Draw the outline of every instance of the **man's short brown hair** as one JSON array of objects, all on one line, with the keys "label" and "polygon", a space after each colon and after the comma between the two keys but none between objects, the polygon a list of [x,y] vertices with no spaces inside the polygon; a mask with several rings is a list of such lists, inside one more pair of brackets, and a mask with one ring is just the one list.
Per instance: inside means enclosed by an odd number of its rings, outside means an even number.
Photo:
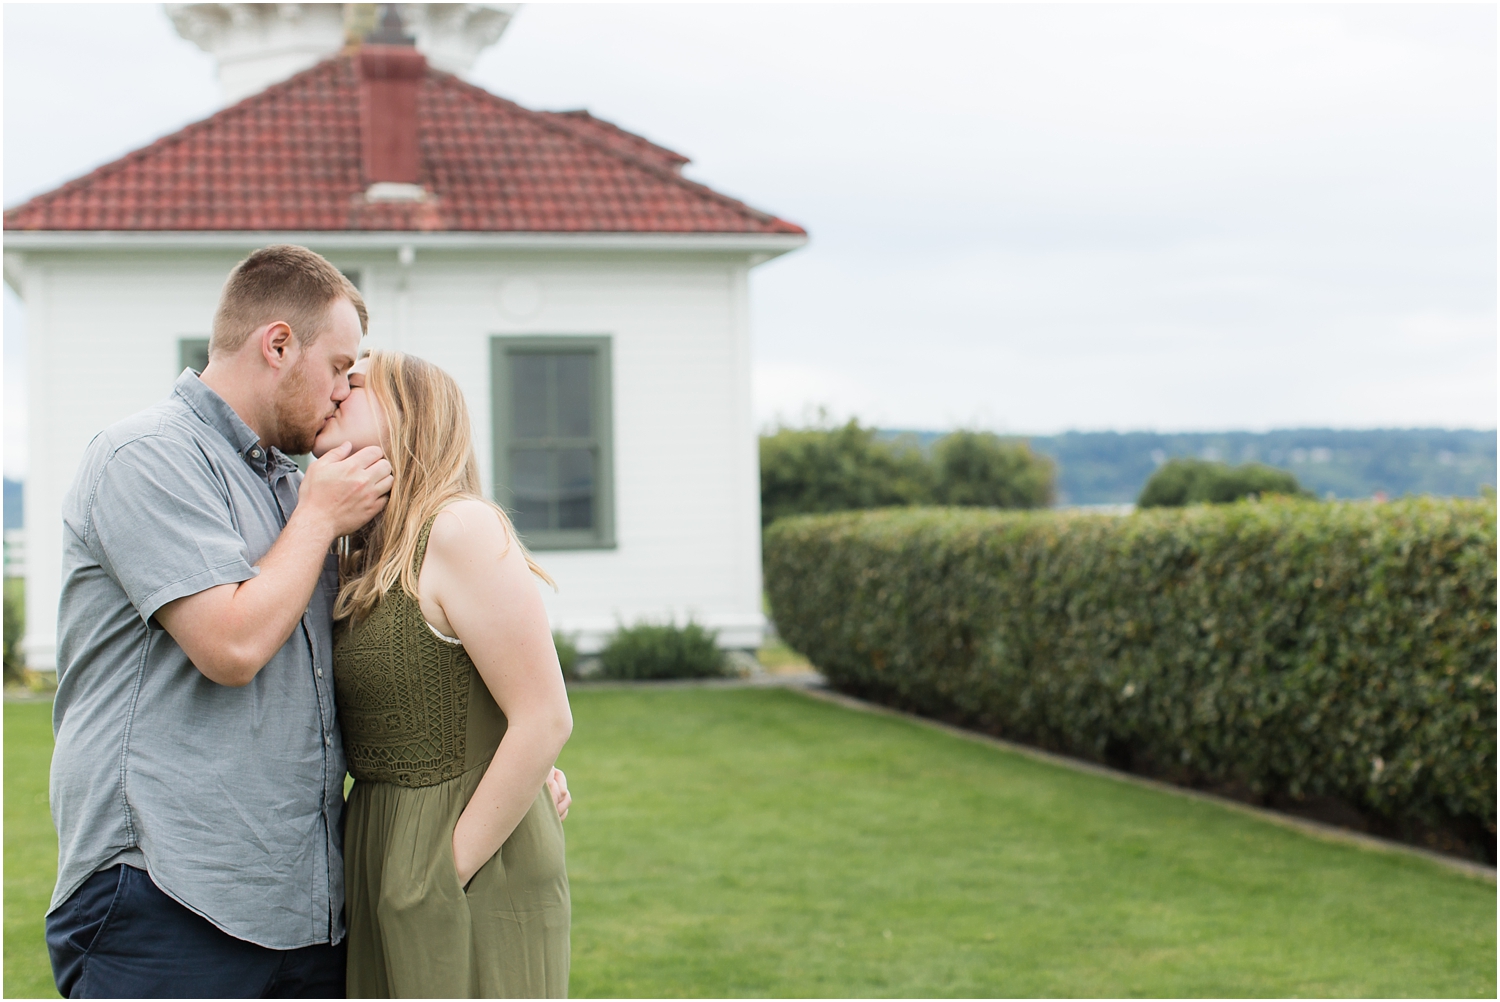
[{"label": "man's short brown hair", "polygon": [[367,333],[368,313],[358,289],[338,269],[317,253],[298,245],[272,245],[253,252],[233,269],[223,289],[213,321],[209,350],[210,357],[234,353],[257,328],[276,321],[286,322],[303,348],[312,343],[328,326],[331,307],[340,298],[346,298],[354,305],[359,317],[362,335]]}]

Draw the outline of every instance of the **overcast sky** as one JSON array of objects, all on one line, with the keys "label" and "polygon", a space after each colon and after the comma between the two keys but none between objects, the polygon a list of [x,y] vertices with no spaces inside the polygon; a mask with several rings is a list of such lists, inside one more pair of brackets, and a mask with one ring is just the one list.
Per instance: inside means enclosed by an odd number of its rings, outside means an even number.
[{"label": "overcast sky", "polygon": [[[1286,427],[1496,426],[1496,14],[1493,5],[1344,6],[581,6],[531,4],[475,66],[475,82],[533,108],[584,108],[693,158],[687,175],[809,228],[812,244],[755,271],[752,297],[757,418],[799,420],[818,406],[893,428],[982,427],[1025,434],[1077,429],[1203,430]],[[8,207],[216,110],[219,98],[212,59],[176,35],[159,5],[4,5],[4,203]],[[7,288],[5,306],[6,472],[24,470],[24,310]]]}]

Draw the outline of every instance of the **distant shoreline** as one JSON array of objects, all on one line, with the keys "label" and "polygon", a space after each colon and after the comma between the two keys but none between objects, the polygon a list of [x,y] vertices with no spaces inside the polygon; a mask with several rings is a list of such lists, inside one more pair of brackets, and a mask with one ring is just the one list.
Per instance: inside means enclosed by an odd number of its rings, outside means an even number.
[{"label": "distant shoreline", "polygon": [[[1496,429],[1382,429],[1360,430],[1304,428],[1253,432],[1067,432],[1055,435],[1005,435],[1029,442],[1034,451],[1052,457],[1058,464],[1058,505],[1062,507],[1132,504],[1152,472],[1169,458],[1186,456],[1237,463],[1257,462],[1291,471],[1303,486],[1320,497],[1343,499],[1369,498],[1379,491],[1392,498],[1405,495],[1478,496],[1482,486],[1496,486]],[[924,450],[947,432],[880,428],[878,437],[890,440],[906,438]]]}]

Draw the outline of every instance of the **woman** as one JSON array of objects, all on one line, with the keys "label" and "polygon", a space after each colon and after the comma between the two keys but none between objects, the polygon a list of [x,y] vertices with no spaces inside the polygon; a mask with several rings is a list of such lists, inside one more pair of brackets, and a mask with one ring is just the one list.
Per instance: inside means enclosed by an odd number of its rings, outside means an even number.
[{"label": "woman", "polygon": [[350,770],[356,781],[347,804],[345,843],[349,997],[563,997],[568,989],[570,904],[561,822],[569,803],[565,783],[552,764],[571,732],[571,714],[547,619],[532,575],[551,581],[531,560],[501,509],[483,497],[464,398],[451,376],[427,362],[395,352],[374,350],[350,371],[350,394],[317,437],[315,455],[343,444],[382,446],[393,468],[394,484],[384,513],[342,544],[334,663],[337,703]]}]

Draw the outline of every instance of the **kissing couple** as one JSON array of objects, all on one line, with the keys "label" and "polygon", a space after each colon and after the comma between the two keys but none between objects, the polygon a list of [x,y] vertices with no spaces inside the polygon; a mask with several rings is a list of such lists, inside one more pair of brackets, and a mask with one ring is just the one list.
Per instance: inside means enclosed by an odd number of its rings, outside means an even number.
[{"label": "kissing couple", "polygon": [[[254,252],[230,272],[214,316],[206,370],[182,372],[166,400],[99,433],[89,445],[61,510],[65,526],[50,804],[59,839],[58,878],[45,926],[57,988],[68,997],[565,997],[568,984],[570,905],[562,825],[572,799],[554,761],[571,733],[572,715],[536,578],[552,583],[482,488],[465,400],[453,377],[422,359],[386,350],[359,351],[368,318],[360,292],[328,261],[302,246],[276,245]],[[315,455],[304,475],[288,456]]]}]

